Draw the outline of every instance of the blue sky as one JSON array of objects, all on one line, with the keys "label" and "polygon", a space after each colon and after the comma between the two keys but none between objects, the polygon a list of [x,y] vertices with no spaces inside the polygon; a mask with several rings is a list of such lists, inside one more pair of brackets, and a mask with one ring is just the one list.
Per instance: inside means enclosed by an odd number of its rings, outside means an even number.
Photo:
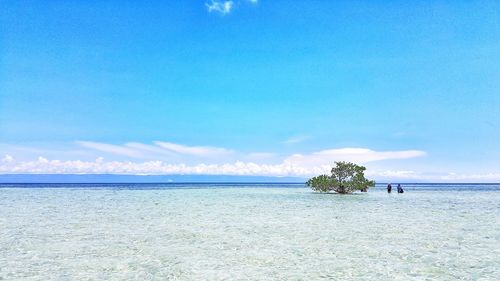
[{"label": "blue sky", "polygon": [[335,160],[350,160],[365,164],[373,177],[442,181],[499,181],[500,175],[500,3],[495,1],[286,1],[153,1],[147,4],[135,1],[1,1],[0,6],[0,155],[0,173],[197,173],[306,176],[322,170]]}]

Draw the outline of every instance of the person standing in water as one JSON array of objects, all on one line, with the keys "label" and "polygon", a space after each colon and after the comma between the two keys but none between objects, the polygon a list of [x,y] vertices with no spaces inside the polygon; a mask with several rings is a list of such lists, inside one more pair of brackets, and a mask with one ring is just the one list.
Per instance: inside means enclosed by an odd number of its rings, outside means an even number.
[{"label": "person standing in water", "polygon": [[391,193],[392,189],[392,186],[390,182],[387,186],[387,192],[390,193]]},{"label": "person standing in water", "polygon": [[400,193],[404,193],[404,191],[402,187],[401,188],[401,184],[398,184],[397,188],[397,192]]}]

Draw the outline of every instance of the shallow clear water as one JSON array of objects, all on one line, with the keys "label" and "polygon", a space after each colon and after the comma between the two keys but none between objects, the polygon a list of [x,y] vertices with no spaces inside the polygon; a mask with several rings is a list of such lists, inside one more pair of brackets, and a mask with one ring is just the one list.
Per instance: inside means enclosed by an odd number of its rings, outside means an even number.
[{"label": "shallow clear water", "polygon": [[387,194],[382,187],[364,194],[350,195],[316,194],[299,185],[123,185],[74,185],[0,185],[0,279],[9,280],[206,280],[315,280],[322,279],[355,280],[500,280],[500,185],[408,185],[404,194]]}]

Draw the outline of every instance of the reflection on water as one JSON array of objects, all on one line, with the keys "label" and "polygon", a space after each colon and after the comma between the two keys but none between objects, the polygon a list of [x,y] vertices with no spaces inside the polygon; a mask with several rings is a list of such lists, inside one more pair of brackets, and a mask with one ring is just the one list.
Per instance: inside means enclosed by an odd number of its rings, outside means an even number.
[{"label": "reflection on water", "polygon": [[405,185],[405,194],[386,194],[382,185],[375,190],[355,196],[312,193],[302,185],[240,185],[228,184],[194,185],[152,184],[80,185],[61,185],[0,185],[0,279],[8,280],[25,279],[45,280],[64,279],[93,280],[97,279],[118,280],[140,279],[177,280],[310,280],[324,279],[355,280],[498,280],[500,276],[500,185]]}]

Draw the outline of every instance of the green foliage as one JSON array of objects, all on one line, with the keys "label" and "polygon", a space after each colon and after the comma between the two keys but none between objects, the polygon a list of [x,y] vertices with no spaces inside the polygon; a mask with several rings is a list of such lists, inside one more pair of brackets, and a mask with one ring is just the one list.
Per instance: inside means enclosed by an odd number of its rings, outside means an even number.
[{"label": "green foliage", "polygon": [[333,183],[330,177],[326,175],[320,175],[310,179],[305,183],[313,189],[313,190],[321,192],[327,192],[331,190],[331,187]]},{"label": "green foliage", "polygon": [[351,193],[355,191],[365,191],[369,188],[375,186],[375,182],[371,180],[366,179],[364,175],[365,167],[357,165],[353,163],[341,161],[342,162],[335,162],[336,166],[332,168],[330,176],[326,175],[321,175],[311,178],[305,183],[314,190],[320,192],[327,192],[334,191],[343,194]]}]

